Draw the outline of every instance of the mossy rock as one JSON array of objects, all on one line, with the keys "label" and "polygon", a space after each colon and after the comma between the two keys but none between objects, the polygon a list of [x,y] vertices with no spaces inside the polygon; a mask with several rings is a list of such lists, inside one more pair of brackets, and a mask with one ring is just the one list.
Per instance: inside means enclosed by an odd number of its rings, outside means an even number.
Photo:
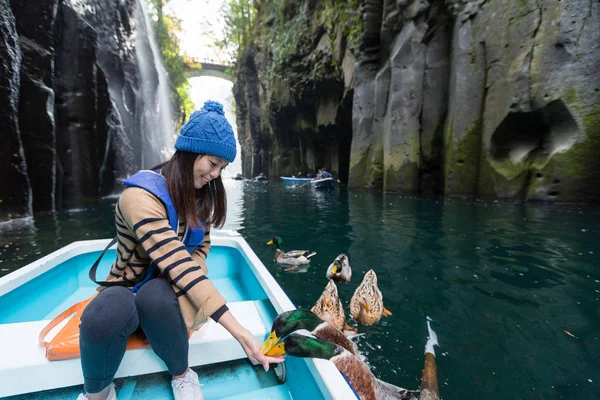
[{"label": "mossy rock", "polygon": [[355,155],[351,155],[350,159],[351,161],[349,179],[349,187],[352,189],[383,189],[383,165],[382,161],[383,155],[383,149],[382,145],[374,146],[370,145],[361,154]]},{"label": "mossy rock", "polygon": [[398,169],[391,166],[386,169],[384,173],[384,190],[389,191],[415,194],[419,192],[419,182],[420,168],[418,162],[406,162]]},{"label": "mossy rock", "polygon": [[455,137],[452,130],[453,118],[451,117],[446,128],[445,137],[445,146],[446,152],[444,165],[445,173],[445,193],[449,195],[472,196],[477,195],[477,187],[480,165],[481,144],[482,124],[481,120],[474,122],[467,131]]}]

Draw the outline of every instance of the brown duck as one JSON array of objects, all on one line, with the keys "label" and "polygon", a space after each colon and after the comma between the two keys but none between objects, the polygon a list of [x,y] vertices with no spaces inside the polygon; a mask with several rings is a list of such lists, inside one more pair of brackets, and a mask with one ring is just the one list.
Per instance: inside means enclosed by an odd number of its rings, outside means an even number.
[{"label": "brown duck", "polygon": [[350,311],[353,318],[360,323],[364,325],[372,325],[378,322],[382,316],[388,316],[393,314],[383,306],[383,296],[377,285],[377,276],[371,268],[365,275],[361,283],[355,291],[351,299],[350,306]]}]

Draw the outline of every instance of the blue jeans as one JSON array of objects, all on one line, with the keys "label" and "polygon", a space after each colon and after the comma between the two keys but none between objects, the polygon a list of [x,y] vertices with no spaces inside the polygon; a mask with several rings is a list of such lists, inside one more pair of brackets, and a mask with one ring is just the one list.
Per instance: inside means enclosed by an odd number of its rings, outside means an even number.
[{"label": "blue jeans", "polygon": [[84,390],[88,393],[98,393],[111,383],[125,353],[128,337],[141,327],[156,354],[164,361],[171,374],[175,376],[183,374],[188,369],[188,332],[180,310],[177,298],[170,284],[165,278],[156,278],[143,285],[135,295],[125,287],[109,287],[100,292],[83,312],[80,325],[80,342],[81,360],[84,379]]}]

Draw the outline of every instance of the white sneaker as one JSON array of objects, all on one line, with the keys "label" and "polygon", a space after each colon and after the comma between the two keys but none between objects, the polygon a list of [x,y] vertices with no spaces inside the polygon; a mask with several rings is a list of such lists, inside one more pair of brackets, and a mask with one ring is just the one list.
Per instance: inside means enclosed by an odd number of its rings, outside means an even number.
[{"label": "white sneaker", "polygon": [[[108,400],[117,400],[116,392],[114,383],[111,383],[109,393],[107,399]],[[78,400],[89,400],[89,398],[84,394],[80,394],[77,399]]]},{"label": "white sneaker", "polygon": [[198,376],[192,369],[188,369],[187,373],[181,378],[171,380],[171,383],[175,400],[203,400],[205,399],[203,395],[199,381]]}]

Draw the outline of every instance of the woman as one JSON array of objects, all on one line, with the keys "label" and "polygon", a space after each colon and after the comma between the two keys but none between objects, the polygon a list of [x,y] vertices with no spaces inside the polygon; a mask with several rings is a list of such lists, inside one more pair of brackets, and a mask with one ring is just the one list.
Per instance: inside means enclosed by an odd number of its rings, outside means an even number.
[{"label": "woman", "polygon": [[158,356],[162,359],[173,376],[172,386],[175,400],[203,400],[197,374],[188,367],[188,329],[195,329],[210,317],[228,330],[236,339],[254,364],[260,363],[268,371],[269,364],[283,361],[282,357],[265,357],[252,334],[238,322],[228,309],[225,300],[207,277],[206,258],[210,250],[210,227],[224,225],[226,213],[226,197],[220,173],[236,156],[236,145],[233,131],[219,103],[208,101],[201,110],[194,113],[183,127],[175,144],[176,152],[170,160],[152,171],[141,171],[124,181],[126,187],[116,206],[117,255],[107,281],[122,285],[105,287],[86,308],[81,318],[80,333],[80,345],[85,394],[81,394],[77,400],[116,400],[113,378],[125,353],[128,337],[140,327]]}]

